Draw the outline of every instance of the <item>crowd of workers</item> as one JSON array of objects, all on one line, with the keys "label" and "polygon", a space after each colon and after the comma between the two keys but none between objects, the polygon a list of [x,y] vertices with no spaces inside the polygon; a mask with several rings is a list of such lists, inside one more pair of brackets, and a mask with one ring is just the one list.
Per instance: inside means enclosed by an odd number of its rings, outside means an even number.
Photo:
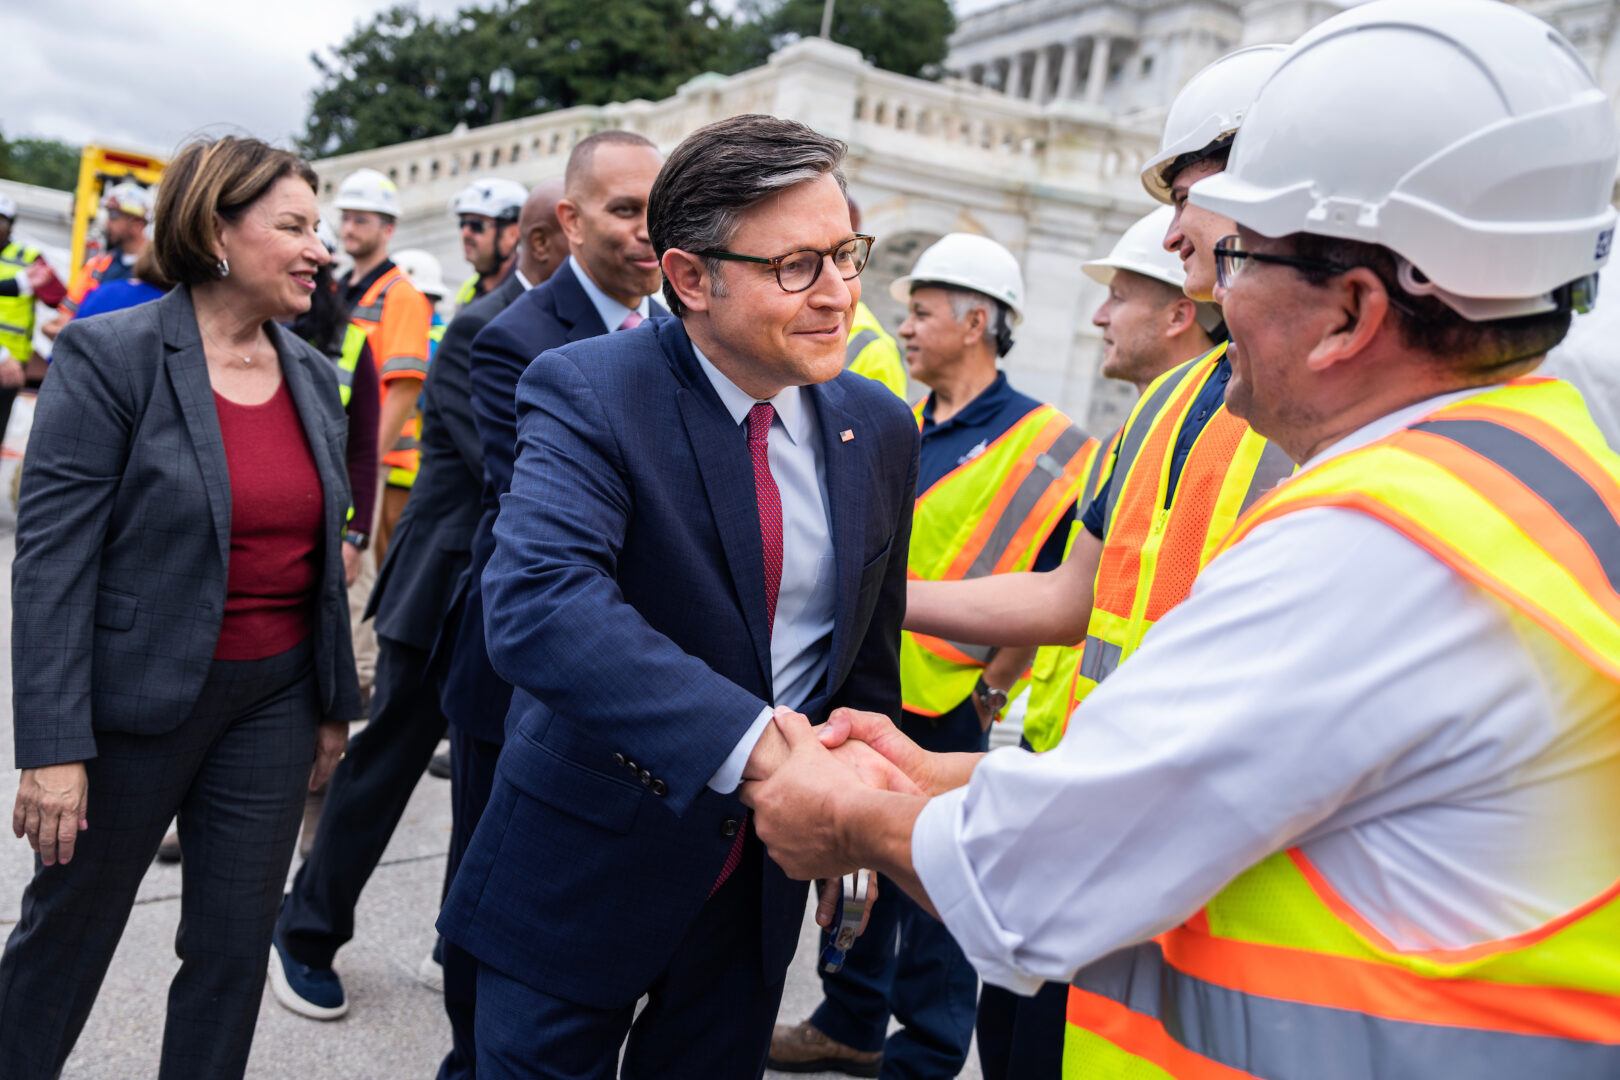
[{"label": "crowd of workers", "polygon": [[[104,253],[64,287],[0,214],[0,389],[8,411],[31,349],[35,300],[61,310],[24,470],[14,574],[17,814],[40,859],[0,966],[0,1076],[53,1077],[78,1037],[151,856],[182,859],[187,874],[162,1076],[242,1076],[265,975],[283,1007],[320,1021],[350,1009],[337,967],[363,889],[444,737],[454,821],[438,942],[419,974],[443,992],[453,1040],[440,1076],[608,1077],[687,1077],[754,1077],[769,1068],[903,1079],[956,1076],[975,1038],[986,1078],[1585,1076],[1620,1075],[1620,722],[1620,464],[1578,391],[1536,370],[1592,302],[1613,235],[1619,137],[1610,105],[1566,41],[1535,17],[1493,0],[1372,0],[1303,36],[1223,56],[1180,91],[1141,181],[1160,204],[1084,270],[1101,286],[1102,375],[1139,391],[1122,428],[1095,434],[1011,385],[1001,366],[1027,313],[1018,259],[981,235],[947,234],[889,289],[906,312],[894,339],[859,298],[871,238],[842,186],[842,145],[787,121],[745,116],[700,129],[667,158],[639,134],[601,130],[576,144],[561,179],[473,182],[450,203],[473,274],[453,293],[426,251],[391,251],[400,195],[385,175],[362,168],[338,186],[336,234],[320,217],[307,164],[247,138],[187,146],[152,203],[137,185],[113,191]],[[859,868],[881,880],[854,944],[821,971],[824,999],[809,1017],[775,1020],[809,878],[827,948]],[[990,728],[1027,689],[1021,748],[986,753]],[[303,862],[282,894],[301,822]]]}]

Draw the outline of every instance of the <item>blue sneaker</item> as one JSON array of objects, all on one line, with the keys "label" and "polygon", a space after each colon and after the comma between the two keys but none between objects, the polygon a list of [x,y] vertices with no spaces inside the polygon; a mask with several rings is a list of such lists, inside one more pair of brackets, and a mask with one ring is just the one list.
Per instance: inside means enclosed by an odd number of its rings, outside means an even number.
[{"label": "blue sneaker", "polygon": [[277,1001],[292,1012],[316,1020],[334,1020],[346,1014],[348,1005],[341,982],[335,971],[329,968],[312,968],[299,963],[287,954],[278,937],[273,937],[268,972],[272,990]]}]

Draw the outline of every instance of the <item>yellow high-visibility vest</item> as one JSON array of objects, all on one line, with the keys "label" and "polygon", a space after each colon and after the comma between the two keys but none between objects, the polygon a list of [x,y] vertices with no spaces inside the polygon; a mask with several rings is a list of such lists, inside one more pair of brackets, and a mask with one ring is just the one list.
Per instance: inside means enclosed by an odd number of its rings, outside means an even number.
[{"label": "yellow high-visibility vest", "polygon": [[[1463,949],[1399,950],[1340,895],[1298,848],[1272,854],[1236,878],[1185,924],[1079,972],[1070,991],[1064,1073],[1067,1080],[1226,1080],[1334,1077],[1340,1080],[1452,1077],[1474,1080],[1579,1080],[1620,1075],[1620,882],[1538,929]],[[1446,406],[1389,436],[1325,462],[1260,499],[1211,555],[1241,542],[1260,524],[1303,508],[1330,507],[1367,513],[1402,533],[1476,586],[1544,630],[1611,682],[1611,696],[1590,706],[1620,719],[1620,457],[1609,449],[1576,390],[1556,380],[1528,377]]]},{"label": "yellow high-visibility vest", "polygon": [[[32,355],[36,305],[35,296],[0,297],[0,346],[7,348],[20,364],[27,365]],[[0,251],[0,281],[10,280],[23,274],[40,256],[39,250],[13,240]]]},{"label": "yellow high-visibility vest", "polygon": [[883,329],[877,318],[864,303],[858,301],[846,349],[845,369],[881,383],[901,398],[906,397],[907,375],[895,339]]},{"label": "yellow high-visibility vest", "polygon": [[1177,441],[1202,388],[1214,374],[1227,346],[1223,343],[1204,355],[1165,374],[1148,387],[1124,427],[1108,496],[1103,551],[1100,558],[1091,619],[1074,683],[1070,710],[1135,650],[1154,623],[1187,596],[1200,568],[1243,511],[1295,468],[1283,451],[1260,436],[1221,405],[1203,427],[1186,458],[1173,494],[1169,494],[1170,469]]},{"label": "yellow high-visibility vest", "polygon": [[[1027,414],[979,454],[947,474],[916,499],[908,561],[908,578],[925,580],[955,580],[1028,569],[1080,489],[1093,441],[1065,415],[1051,405],[1041,405]],[[966,700],[993,650],[903,631],[900,654],[902,698],[905,710],[927,716],[941,716]],[[921,427],[923,402],[913,409]]]}]

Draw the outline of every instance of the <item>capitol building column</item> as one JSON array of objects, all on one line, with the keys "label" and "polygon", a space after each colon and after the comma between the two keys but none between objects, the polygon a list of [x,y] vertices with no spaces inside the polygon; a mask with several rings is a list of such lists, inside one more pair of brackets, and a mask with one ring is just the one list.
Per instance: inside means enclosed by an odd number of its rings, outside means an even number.
[{"label": "capitol building column", "polygon": [[1076,38],[1063,42],[1063,57],[1060,65],[1056,100],[1065,101],[1074,97],[1078,85],[1080,42]]},{"label": "capitol building column", "polygon": [[1087,104],[1095,105],[1100,104],[1107,77],[1110,60],[1111,38],[1099,36],[1093,39],[1093,46],[1084,99]]}]

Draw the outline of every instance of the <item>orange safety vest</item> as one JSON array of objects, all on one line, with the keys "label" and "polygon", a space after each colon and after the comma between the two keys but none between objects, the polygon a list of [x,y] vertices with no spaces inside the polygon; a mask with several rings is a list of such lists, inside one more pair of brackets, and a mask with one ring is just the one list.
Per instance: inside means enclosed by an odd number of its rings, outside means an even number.
[{"label": "orange safety vest", "polygon": [[1158,619],[1186,598],[1202,564],[1246,508],[1295,468],[1286,454],[1221,405],[1200,432],[1183,465],[1173,496],[1167,497],[1173,453],[1191,408],[1227,349],[1226,343],[1158,378],[1142,396],[1122,432],[1106,506],[1104,546],[1099,563],[1091,619],[1071,694],[1069,712],[1140,645],[1142,638]]},{"label": "orange safety vest", "polygon": [[[1452,1076],[1472,1080],[1586,1080],[1620,1076],[1620,881],[1559,917],[1520,935],[1458,949],[1400,950],[1342,897],[1298,847],[1273,854],[1233,880],[1187,923],[1079,971],[1069,994],[1065,1080],[1316,1080],[1418,1080]],[[1259,525],[1296,510],[1325,506],[1367,513],[1402,533],[1497,600],[1529,619],[1614,683],[1611,699],[1590,706],[1620,719],[1620,458],[1606,446],[1577,391],[1555,379],[1525,378],[1441,408],[1399,432],[1321,464],[1256,503],[1214,553],[1241,542]]]},{"label": "orange safety vest", "polygon": [[112,266],[114,258],[119,256],[110,250],[84,263],[74,276],[67,291],[66,297],[61,305],[61,309],[71,314],[75,313],[89,294],[101,285]]},{"label": "orange safety vest", "polygon": [[[351,313],[351,322],[365,332],[378,368],[382,396],[386,398],[387,382],[402,375],[425,380],[429,365],[429,335],[431,327],[431,303],[410,282],[396,265],[379,277],[366,291]],[[420,413],[413,411],[407,418],[393,448],[382,456],[382,464],[388,467],[387,483],[399,487],[412,487],[419,465]]]},{"label": "orange safety vest", "polygon": [[[1028,569],[1068,507],[1075,501],[1094,442],[1064,414],[1048,404],[1034,408],[976,456],[956,467],[916,498],[908,559],[908,578],[916,580],[955,580]],[[941,716],[966,700],[994,649],[902,631],[900,657],[902,702],[907,711],[927,716]],[[920,431],[924,401],[913,407]]]},{"label": "orange safety vest", "polygon": [[[1023,738],[1035,752],[1044,752],[1057,744],[1066,728],[1074,676],[1082,655],[1082,646],[1049,645],[1040,647],[1031,666],[1030,688],[1023,721]],[[1078,499],[1078,512],[1071,528],[1063,555],[1067,560],[1078,537],[1086,528],[1081,518],[1087,505],[1095,498],[1103,482],[1108,478],[1123,427],[1106,442],[1089,444],[1089,460],[1085,464],[1085,476]]]}]

